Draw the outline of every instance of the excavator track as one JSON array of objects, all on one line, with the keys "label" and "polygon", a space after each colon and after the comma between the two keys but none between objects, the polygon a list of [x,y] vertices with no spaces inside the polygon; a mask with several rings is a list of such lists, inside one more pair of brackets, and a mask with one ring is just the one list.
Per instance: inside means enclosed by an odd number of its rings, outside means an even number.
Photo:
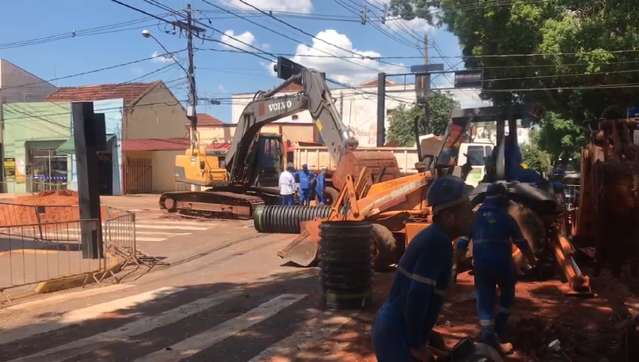
[{"label": "excavator track", "polygon": [[188,191],[168,192],[161,195],[159,202],[160,208],[172,212],[178,212],[192,215],[197,214],[213,215],[219,217],[247,219],[252,217],[253,210],[256,206],[264,204],[264,200],[260,197],[232,192],[224,191]]}]

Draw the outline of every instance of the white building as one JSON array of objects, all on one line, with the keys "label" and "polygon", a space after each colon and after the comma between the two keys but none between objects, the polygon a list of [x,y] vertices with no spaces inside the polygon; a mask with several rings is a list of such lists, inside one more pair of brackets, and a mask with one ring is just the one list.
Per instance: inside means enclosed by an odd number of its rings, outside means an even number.
[{"label": "white building", "polygon": [[[363,83],[357,89],[345,88],[335,88],[331,90],[338,112],[342,115],[342,119],[345,124],[353,129],[359,141],[360,147],[375,147],[377,130],[377,80]],[[388,130],[389,124],[388,116],[392,110],[403,104],[411,105],[415,103],[416,99],[414,84],[397,84],[387,80],[386,95],[386,126]],[[455,89],[442,91],[447,93],[459,103],[462,108],[490,107],[490,102],[482,100],[477,89]],[[236,123],[245,107],[253,98],[254,93],[239,93],[232,96],[232,122]],[[311,115],[307,110],[284,118],[278,121],[285,123],[312,123]],[[285,89],[286,93],[299,92],[302,88],[295,85]]]}]

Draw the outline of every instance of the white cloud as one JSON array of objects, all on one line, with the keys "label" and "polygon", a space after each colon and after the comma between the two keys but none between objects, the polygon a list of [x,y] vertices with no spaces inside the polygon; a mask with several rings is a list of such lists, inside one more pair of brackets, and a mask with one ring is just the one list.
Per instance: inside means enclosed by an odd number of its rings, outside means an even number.
[{"label": "white cloud", "polygon": [[239,34],[235,34],[234,30],[226,30],[222,36],[221,34],[220,40],[225,43],[224,47],[230,48],[234,47],[246,50],[252,49],[247,45],[254,45],[255,41],[255,36],[251,32],[247,31],[243,33]]},{"label": "white cloud", "polygon": [[420,18],[415,18],[411,20],[406,20],[398,18],[394,18],[386,20],[386,26],[387,26],[394,31],[401,32],[406,32],[409,28],[412,32],[416,32],[422,34],[429,31],[434,28],[424,19]]},{"label": "white cloud", "polygon": [[[310,68],[316,69],[326,73],[329,78],[342,82],[354,85],[370,80],[377,79],[377,72],[398,73],[405,71],[406,67],[384,64],[375,59],[368,59],[379,57],[380,53],[370,50],[359,50],[353,47],[352,41],[347,36],[332,29],[328,29],[318,33],[312,44],[312,48],[302,44],[298,45],[293,60]],[[369,58],[352,58],[354,56],[350,51]],[[341,60],[329,56],[332,55],[346,57]],[[339,48],[329,45],[328,43],[338,46]],[[310,55],[320,57],[307,57]]]},{"label": "white cloud", "polygon": [[166,64],[175,62],[173,56],[169,54],[165,54],[164,52],[154,51],[151,56],[153,57],[153,62],[161,63]]},{"label": "white cloud", "polygon": [[218,84],[217,89],[220,93],[225,93],[226,91],[226,89],[223,84]]},{"label": "white cloud", "polygon": [[[267,11],[271,10],[276,11],[293,11],[298,12],[309,13],[313,10],[312,0],[245,0],[246,2],[251,4],[260,9]],[[253,10],[255,10],[238,0],[231,0],[230,5],[236,8]]]}]

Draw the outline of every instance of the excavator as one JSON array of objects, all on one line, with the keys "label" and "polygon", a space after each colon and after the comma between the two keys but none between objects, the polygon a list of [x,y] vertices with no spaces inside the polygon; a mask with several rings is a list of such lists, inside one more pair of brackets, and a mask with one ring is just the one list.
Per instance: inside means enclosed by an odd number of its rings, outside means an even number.
[{"label": "excavator", "polygon": [[[160,198],[160,208],[172,212],[197,212],[243,218],[251,217],[256,205],[275,203],[279,196],[277,184],[279,174],[284,168],[283,146],[281,136],[259,133],[262,127],[284,117],[306,110],[310,112],[321,137],[337,167],[332,174],[330,187],[341,191],[346,181],[346,176],[365,167],[377,181],[387,180],[400,176],[397,161],[391,152],[364,153],[356,150],[358,143],[351,129],[344,125],[338,113],[323,73],[307,68],[284,57],[279,57],[275,69],[279,78],[286,81],[269,91],[259,91],[245,108],[239,118],[230,148],[227,152],[208,152],[205,145],[195,144],[182,155],[176,156],[176,181],[209,188],[204,191],[179,191],[163,193]],[[302,91],[291,94],[282,94],[292,83],[302,86]]]}]

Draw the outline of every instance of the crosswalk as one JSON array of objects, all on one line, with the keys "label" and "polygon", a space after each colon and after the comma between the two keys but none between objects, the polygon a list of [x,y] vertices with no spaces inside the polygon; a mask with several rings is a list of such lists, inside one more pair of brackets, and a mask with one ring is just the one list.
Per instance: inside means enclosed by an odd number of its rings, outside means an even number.
[{"label": "crosswalk", "polygon": [[[41,325],[36,323],[35,328],[4,328],[0,323],[0,360],[5,361],[131,361],[179,361],[184,360],[267,361],[278,351],[290,351],[304,336],[312,341],[315,333],[335,331],[350,319],[343,317],[330,318],[318,312],[313,318],[305,321],[289,317],[311,310],[314,303],[307,293],[272,290],[247,294],[246,290],[234,287],[223,291],[203,290],[195,291],[188,287],[162,287],[63,313]],[[317,321],[320,317],[324,320],[332,320],[331,326],[320,326]],[[269,323],[276,326],[274,333],[272,327],[264,328]],[[234,354],[231,344],[234,340],[236,348]],[[3,314],[9,311],[0,311],[0,321]]]},{"label": "crosswalk", "polygon": [[167,219],[147,218],[138,218],[136,224],[136,240],[150,242],[160,242],[176,236],[187,236],[195,232],[203,231],[215,226],[217,224],[213,221],[194,221],[174,219],[166,220]]}]

